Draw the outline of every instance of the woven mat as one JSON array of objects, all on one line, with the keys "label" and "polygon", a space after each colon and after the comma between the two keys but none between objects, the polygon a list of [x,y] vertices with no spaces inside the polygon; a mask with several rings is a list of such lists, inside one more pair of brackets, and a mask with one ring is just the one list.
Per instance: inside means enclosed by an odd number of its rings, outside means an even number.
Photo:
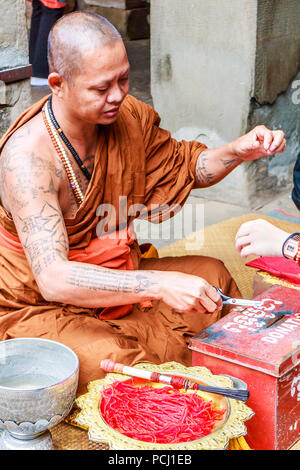
[{"label": "woven mat", "polygon": [[88,432],[84,430],[66,423],[62,422],[50,430],[52,437],[52,439],[55,450],[108,450],[109,446],[105,444],[99,443],[94,442],[89,440],[88,436]]},{"label": "woven mat", "polygon": [[251,298],[253,293],[253,280],[256,270],[245,266],[245,263],[257,257],[257,256],[248,257],[246,261],[241,258],[235,247],[235,236],[240,226],[245,222],[259,218],[266,220],[285,231],[291,233],[299,231],[299,224],[288,222],[259,214],[250,214],[230,219],[207,227],[193,236],[195,240],[204,240],[203,248],[197,249],[196,246],[193,250],[187,249],[191,244],[191,239],[187,238],[177,241],[170,245],[159,249],[159,257],[174,256],[182,256],[188,254],[196,254],[210,256],[222,260],[229,271],[235,280],[242,294],[246,298]]},{"label": "woven mat", "polygon": [[[90,450],[94,451],[101,450],[109,450],[109,446],[105,444],[97,443],[89,440],[88,436],[88,432],[84,430],[66,423],[62,422],[50,430],[52,437],[53,443],[55,450],[59,451],[68,450],[68,451],[75,450]],[[300,441],[299,441],[289,450],[300,450]]]},{"label": "woven mat", "polygon": [[[235,218],[210,226],[204,229],[200,236],[204,235],[204,246],[200,249],[190,250],[186,251],[187,243],[190,243],[190,239],[183,239],[159,250],[159,257],[172,256],[182,256],[186,254],[200,254],[214,257],[222,260],[236,281],[244,297],[252,298],[252,284],[254,275],[256,271],[252,268],[245,267],[245,263],[240,257],[235,248],[234,241],[236,233],[242,223],[259,218],[267,220],[276,226],[290,233],[292,233],[299,230],[299,224],[290,223],[270,217],[254,214],[247,215]],[[93,442],[88,439],[88,432],[64,422],[63,422],[51,429],[51,431],[54,447],[58,450],[109,450],[107,445]],[[293,448],[300,449],[300,442]]]}]

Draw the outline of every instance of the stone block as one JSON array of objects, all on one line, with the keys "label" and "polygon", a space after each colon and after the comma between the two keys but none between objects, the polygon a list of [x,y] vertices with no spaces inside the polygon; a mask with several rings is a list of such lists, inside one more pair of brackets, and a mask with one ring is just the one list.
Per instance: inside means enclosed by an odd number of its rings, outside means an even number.
[{"label": "stone block", "polygon": [[[5,0],[0,0],[0,14],[1,18],[0,39],[0,72],[3,72],[1,76],[5,75],[7,78],[0,82],[0,137],[26,108],[30,106],[31,102],[31,92],[29,79],[18,80],[19,75],[11,76],[9,80],[4,72],[5,70],[20,69],[26,69],[29,63],[28,52],[28,33],[26,25],[26,7],[25,0],[11,0],[8,2]],[[9,81],[11,83],[4,83],[4,80]]]},{"label": "stone block", "polygon": [[15,82],[8,84],[3,83],[5,82],[0,82],[0,138],[23,111],[31,105],[31,93],[30,82],[27,78],[26,80]]},{"label": "stone block", "polygon": [[111,8],[107,7],[90,5],[87,10],[96,12],[97,13],[104,17],[114,25],[120,33],[124,39],[134,40],[137,39],[144,39],[149,38],[150,34],[149,13],[149,7],[130,9],[125,10],[120,8]]},{"label": "stone block", "polygon": [[26,1],[26,7],[25,11],[26,25],[28,37],[29,37],[30,27],[31,22],[32,8],[32,3],[28,1]]},{"label": "stone block", "polygon": [[0,71],[7,69],[25,66],[29,64],[28,54],[21,50],[20,50],[13,46],[7,44],[0,47]]},{"label": "stone block", "polygon": [[76,5],[77,5],[76,9],[79,10],[87,10],[89,5],[88,4],[86,0],[76,0]]},{"label": "stone block", "polygon": [[151,0],[151,91],[154,106],[161,116],[163,127],[169,129],[175,138],[201,141],[212,147],[218,147],[237,138],[259,124],[263,124],[272,129],[283,129],[287,139],[287,149],[285,153],[241,165],[216,186],[199,190],[203,198],[232,203],[255,209],[264,205],[282,192],[289,190],[292,180],[292,171],[300,146],[300,84],[300,75],[296,75],[300,69],[300,0],[234,0],[227,2],[221,0],[184,0]]},{"label": "stone block", "polygon": [[74,11],[77,7],[77,0],[68,0],[66,7],[64,9],[64,14],[66,14]]},{"label": "stone block", "polygon": [[278,95],[287,89],[291,80],[297,73],[300,67],[300,4],[299,0],[265,0],[257,2],[257,35],[254,96],[259,103],[273,103]]},{"label": "stone block", "polygon": [[148,2],[144,0],[85,0],[86,3],[90,5],[91,5],[116,8],[126,9],[130,9],[143,7],[147,6]]},{"label": "stone block", "polygon": [[262,105],[252,100],[249,114],[248,125],[249,130],[257,125],[263,124],[272,129],[280,129],[284,131],[287,142],[287,147],[284,154],[279,154],[252,162],[247,165],[247,170],[248,191],[251,207],[259,207],[270,201],[292,185],[293,170],[297,156],[300,150],[300,104],[294,98],[295,90],[294,83],[300,83],[300,71],[284,92],[280,94],[272,104],[266,104]]},{"label": "stone block", "polygon": [[6,86],[4,82],[0,80],[0,107],[4,105],[6,105]]},{"label": "stone block", "polygon": [[0,15],[1,19],[0,36],[0,47],[12,46],[25,54],[28,54],[28,35],[26,25],[26,9],[25,0],[12,0],[8,1],[4,0],[0,0]]}]

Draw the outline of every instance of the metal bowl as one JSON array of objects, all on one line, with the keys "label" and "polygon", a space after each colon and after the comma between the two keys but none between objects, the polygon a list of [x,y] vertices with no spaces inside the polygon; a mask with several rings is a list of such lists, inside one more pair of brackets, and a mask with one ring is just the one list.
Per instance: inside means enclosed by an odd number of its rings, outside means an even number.
[{"label": "metal bowl", "polygon": [[[19,338],[0,342],[0,429],[7,431],[2,435],[2,439],[14,440],[32,440],[37,438],[64,419],[71,409],[75,399],[78,385],[79,363],[77,356],[71,349],[62,344],[50,340],[35,338]],[[6,446],[2,443],[2,448]]]}]

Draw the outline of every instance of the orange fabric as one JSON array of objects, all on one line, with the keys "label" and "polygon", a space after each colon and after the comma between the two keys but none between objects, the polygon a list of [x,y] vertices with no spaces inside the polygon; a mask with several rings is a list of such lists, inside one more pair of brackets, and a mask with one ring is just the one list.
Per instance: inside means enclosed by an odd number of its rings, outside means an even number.
[{"label": "orange fabric", "polygon": [[8,249],[25,255],[22,245],[18,237],[5,230],[5,228],[0,225],[0,245]]},{"label": "orange fabric", "polygon": [[[128,208],[144,204],[149,212],[153,206],[166,204],[170,207],[174,205],[183,206],[194,184],[196,164],[199,154],[207,147],[199,142],[178,142],[172,138],[169,132],[159,127],[160,123],[160,118],[153,108],[137,100],[131,96],[127,96],[120,108],[118,119],[115,123],[109,126],[103,126],[99,135],[98,145],[95,157],[93,174],[83,202],[73,219],[64,219],[69,239],[70,248],[82,248],[88,246],[99,221],[100,217],[95,215],[100,204],[110,204],[114,206],[117,220],[122,219],[119,208],[120,196],[127,198]],[[23,112],[2,138],[0,142],[0,152],[10,136],[40,112],[48,97],[46,96]],[[0,225],[17,237],[16,228],[10,215],[0,204]],[[136,244],[133,244],[132,253],[137,261],[133,264],[138,267],[139,256],[135,256]],[[136,215],[128,215],[127,220],[128,225],[135,219]],[[156,223],[163,219],[161,214],[155,218],[150,220]],[[168,215],[168,211],[164,211],[164,216]]]},{"label": "orange fabric", "polygon": [[[128,208],[144,204],[149,214],[152,205],[163,204],[183,206],[194,184],[196,163],[199,155],[206,147],[198,142],[178,142],[172,139],[169,132],[161,128],[158,114],[149,106],[129,96],[123,101],[116,123],[101,128],[97,144],[92,177],[83,200],[74,217],[64,219],[69,242],[70,257],[90,263],[102,261],[104,266],[116,264],[121,268],[169,270],[186,272],[203,277],[209,282],[220,287],[224,293],[234,296],[239,296],[237,287],[223,264],[216,260],[200,256],[156,259],[154,251],[151,258],[143,258],[137,240],[128,240],[128,244],[115,245],[113,257],[107,240],[107,251],[95,237],[98,223],[104,219],[97,210],[101,204],[110,204],[115,208],[117,220],[122,219],[120,212],[120,196],[127,198],[126,226],[130,226],[135,217]],[[39,337],[61,342],[72,348],[79,357],[80,366],[79,393],[84,393],[87,382],[103,376],[99,366],[101,359],[108,358],[130,365],[140,361],[148,361],[156,363],[172,360],[191,365],[191,354],[187,347],[189,337],[219,319],[220,312],[210,315],[187,315],[172,309],[161,301],[152,301],[152,307],[145,309],[136,304],[125,317],[99,320],[99,315],[103,315],[103,310],[98,308],[88,308],[46,301],[41,294],[27,260],[18,244],[18,235],[13,219],[0,203],[0,223],[2,238],[7,245],[0,244],[0,340],[22,337]],[[40,112],[48,97],[44,97],[21,115],[0,141],[0,153],[10,136]],[[107,314],[117,316],[121,312],[114,308]],[[160,215],[155,221],[162,220]]]},{"label": "orange fabric", "polygon": [[[41,3],[45,6],[49,8],[53,8],[54,9],[58,8],[62,8],[66,6],[67,4],[67,2],[62,3],[57,0],[40,0]],[[28,0],[31,1],[32,3],[32,0]]]},{"label": "orange fabric", "polygon": [[[133,263],[130,254],[130,245],[134,242],[134,238],[127,231],[126,238],[121,234],[115,239],[104,237],[92,239],[90,243],[86,248],[80,249],[71,249],[68,256],[69,260],[73,261],[89,263],[113,269],[124,269],[133,270]],[[25,255],[22,245],[18,237],[13,235],[0,225],[0,245],[8,249]]]},{"label": "orange fabric", "polygon": [[[69,250],[68,257],[70,261],[74,261],[92,264],[111,269],[134,270],[133,263],[130,254],[130,246],[134,241],[135,236],[131,229],[131,235],[129,230],[118,232],[114,238],[108,236],[99,238],[92,239],[90,243],[86,248]],[[16,252],[25,255],[22,245],[18,237],[11,234],[0,225],[0,245],[8,249]],[[132,309],[133,305],[118,306],[103,308],[99,315],[99,319],[116,319],[129,314]],[[152,306],[150,301],[141,303],[141,308],[148,308]],[[145,253],[145,257],[153,257],[155,250],[151,249],[151,253]]]},{"label": "orange fabric", "polygon": [[[103,245],[93,239],[100,217],[95,216],[101,203],[114,205],[117,221],[121,216],[119,212],[119,196],[127,198],[128,208],[143,204],[149,212],[153,206],[165,204],[171,205],[183,205],[193,187],[196,163],[200,152],[206,148],[203,144],[196,142],[178,142],[172,139],[169,132],[160,128],[160,118],[153,108],[137,100],[129,95],[124,101],[120,109],[119,116],[115,124],[101,128],[94,164],[94,171],[82,205],[80,206],[74,219],[64,219],[68,236],[71,261],[83,258],[85,262],[118,269],[138,269],[141,257],[140,249],[133,236],[130,243],[115,242],[108,238]],[[0,151],[11,136],[26,123],[40,112],[48,97],[46,96],[23,112],[0,141]],[[0,204],[0,227],[2,227],[2,246],[7,247],[7,232],[11,235],[10,241],[11,245],[10,249],[16,249],[18,237],[12,217]],[[101,319],[116,318],[129,313],[132,306],[122,306],[122,309],[103,309],[99,314]],[[127,224],[131,227],[135,214],[127,217]],[[30,269],[25,258],[21,271]],[[144,307],[150,307],[152,303],[146,302]],[[33,280],[34,290],[38,291]],[[161,220],[161,214],[155,221]],[[19,245],[19,254],[23,252]]]},{"label": "orange fabric", "polygon": [[142,258],[157,258],[159,257],[157,249],[151,244],[150,243],[146,243],[142,245],[140,245],[140,249],[142,254]]}]

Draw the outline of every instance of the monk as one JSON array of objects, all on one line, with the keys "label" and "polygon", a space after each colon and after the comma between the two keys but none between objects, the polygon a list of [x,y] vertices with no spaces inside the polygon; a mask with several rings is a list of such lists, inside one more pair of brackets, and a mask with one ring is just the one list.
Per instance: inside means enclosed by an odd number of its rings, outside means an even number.
[{"label": "monk", "polygon": [[61,18],[50,31],[48,52],[50,73],[48,78],[51,94],[25,111],[3,137],[0,143],[0,197],[0,340],[22,337],[39,337],[61,342],[72,348],[78,356],[80,364],[79,394],[85,392],[87,383],[103,376],[99,363],[105,357],[130,365],[143,361],[158,363],[174,360],[191,366],[191,354],[188,348],[189,338],[221,317],[225,312],[214,284],[231,296],[241,296],[237,286],[222,262],[208,257],[196,256],[157,258],[144,258],[132,229],[132,220],[141,215],[156,223],[173,214],[173,207],[182,207],[192,189],[207,187],[217,183],[242,162],[284,151],[286,144],[282,131],[272,131],[261,125],[233,142],[216,149],[208,149],[199,142],[178,142],[172,139],[169,132],[160,128],[160,118],[153,108],[129,96],[129,63],[121,36],[107,20],[91,12],[75,12]]}]

